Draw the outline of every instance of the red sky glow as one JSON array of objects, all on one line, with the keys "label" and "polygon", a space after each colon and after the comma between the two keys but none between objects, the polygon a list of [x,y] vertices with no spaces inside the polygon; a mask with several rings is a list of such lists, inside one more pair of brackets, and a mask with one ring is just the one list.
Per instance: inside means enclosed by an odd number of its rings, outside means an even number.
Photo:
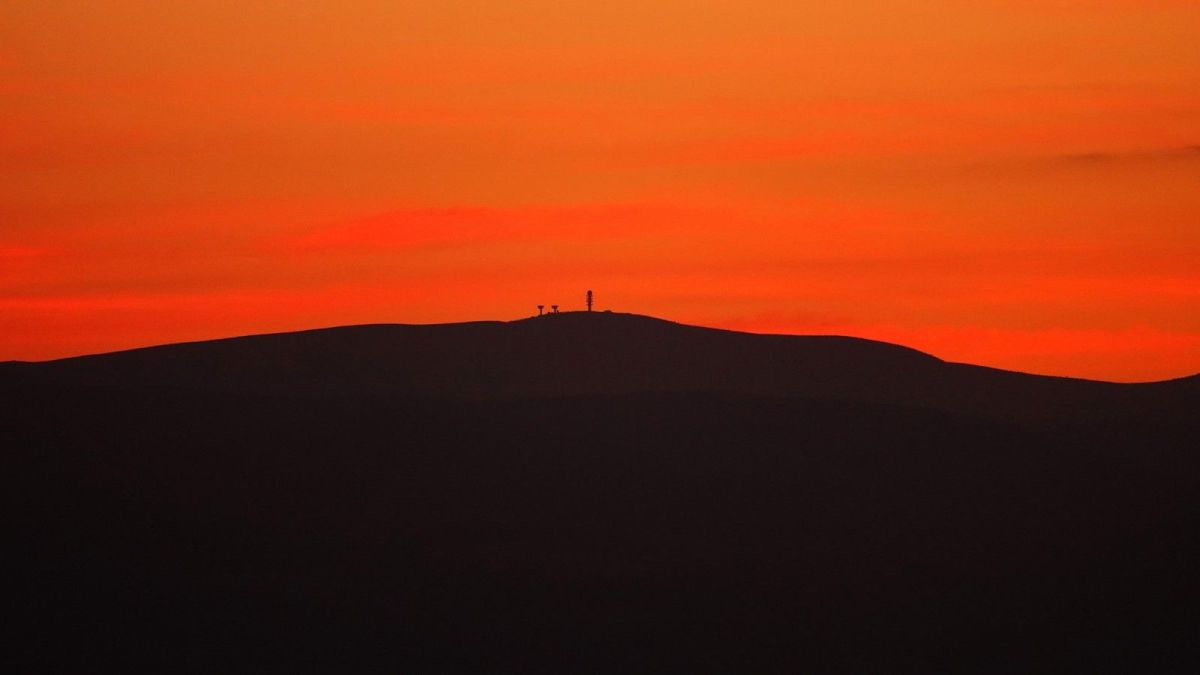
[{"label": "red sky glow", "polygon": [[1164,379],[1200,373],[1200,5],[1192,1],[782,0],[407,2],[372,0],[283,2],[15,0],[0,10],[0,359],[39,360],[167,342],[355,323],[416,323],[524,317],[542,303],[581,309],[586,289],[596,290],[598,307],[755,332],[850,334],[902,343],[953,360],[1033,372],[1125,381]]}]

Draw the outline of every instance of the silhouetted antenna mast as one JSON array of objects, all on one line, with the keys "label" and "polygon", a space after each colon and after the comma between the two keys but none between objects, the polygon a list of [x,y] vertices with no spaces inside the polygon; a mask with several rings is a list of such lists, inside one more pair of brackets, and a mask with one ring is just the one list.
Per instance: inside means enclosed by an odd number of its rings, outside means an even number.
[{"label": "silhouetted antenna mast", "polygon": [[591,313],[593,306],[593,294],[592,290],[588,290],[586,296],[587,311]]}]

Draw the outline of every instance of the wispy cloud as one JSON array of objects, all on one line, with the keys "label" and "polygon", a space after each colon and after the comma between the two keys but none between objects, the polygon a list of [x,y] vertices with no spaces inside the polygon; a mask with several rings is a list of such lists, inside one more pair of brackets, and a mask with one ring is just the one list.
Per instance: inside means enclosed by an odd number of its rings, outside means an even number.
[{"label": "wispy cloud", "polygon": [[1158,169],[1190,170],[1194,168],[1200,169],[1200,143],[1168,147],[1111,150],[1077,151],[1054,154],[1032,154],[1024,153],[979,160],[967,163],[963,167],[968,173],[989,176],[1008,176],[1039,175],[1047,172],[1056,173],[1119,171],[1123,172]]},{"label": "wispy cloud", "polygon": [[1178,161],[1200,161],[1200,144],[1171,148],[1116,152],[1096,152],[1062,155],[1058,159],[1068,162],[1082,164]]}]

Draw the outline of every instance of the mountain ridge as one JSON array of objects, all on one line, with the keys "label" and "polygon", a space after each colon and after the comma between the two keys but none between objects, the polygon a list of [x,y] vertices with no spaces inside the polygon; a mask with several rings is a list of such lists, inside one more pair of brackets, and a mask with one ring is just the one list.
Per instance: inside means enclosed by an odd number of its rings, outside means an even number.
[{"label": "mountain ridge", "polygon": [[841,341],[881,346],[900,350],[946,364],[966,366],[997,372],[1040,378],[1132,386],[1155,385],[1195,380],[1200,380],[1200,373],[1158,380],[1123,382],[1067,375],[1058,375],[1016,370],[961,361],[951,361],[906,345],[846,334],[817,334],[763,333],[685,323],[636,313],[573,311],[507,320],[479,320],[437,323],[414,323],[380,322],[335,325],[284,331],[275,331],[156,344],[40,360],[11,359],[0,361],[0,367],[70,362],[137,353],[162,351],[178,348],[293,336],[297,337],[316,334],[372,329],[452,329],[472,327],[514,327],[531,322],[550,320],[561,321],[577,316],[615,318],[640,321],[683,329],[756,337],[817,341]]},{"label": "mountain ridge", "polygon": [[484,399],[659,392],[710,392],[837,399],[913,406],[1026,423],[1055,418],[1091,418],[1108,413],[1148,417],[1173,415],[1194,401],[1194,379],[1130,384],[1030,374],[946,361],[909,347],[849,336],[755,334],[682,324],[637,314],[571,312],[509,321],[482,321],[440,324],[364,324],[163,345],[49,361],[8,363],[0,373],[34,384],[180,387],[216,391],[331,394],[369,391],[389,395]]}]

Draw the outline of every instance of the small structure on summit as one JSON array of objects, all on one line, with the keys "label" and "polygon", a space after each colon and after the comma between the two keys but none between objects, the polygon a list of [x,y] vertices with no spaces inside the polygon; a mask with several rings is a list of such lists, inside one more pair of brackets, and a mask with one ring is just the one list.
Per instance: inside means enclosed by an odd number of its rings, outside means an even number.
[{"label": "small structure on summit", "polygon": [[[551,314],[556,314],[560,313],[559,305],[555,304],[549,305],[549,311],[546,310],[546,305],[538,304],[537,307],[538,310],[537,317],[547,316]],[[591,313],[594,309],[594,295],[592,290],[588,290],[586,293],[586,311]]]}]

